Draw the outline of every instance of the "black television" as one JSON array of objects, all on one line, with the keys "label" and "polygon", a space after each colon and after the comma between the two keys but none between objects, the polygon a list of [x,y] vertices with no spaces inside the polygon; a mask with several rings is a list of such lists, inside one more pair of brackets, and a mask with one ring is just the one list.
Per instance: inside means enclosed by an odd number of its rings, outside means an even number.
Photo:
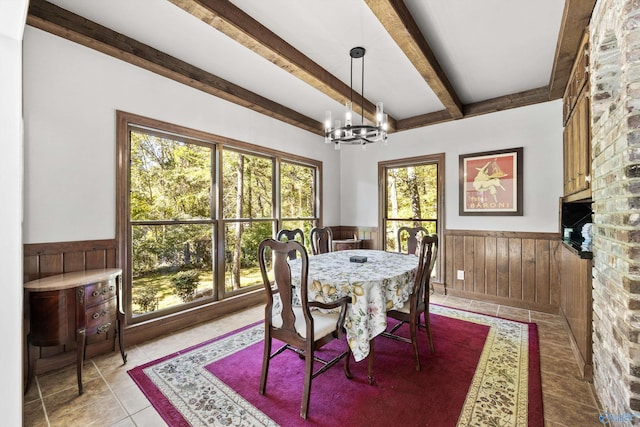
[{"label": "black television", "polygon": [[584,238],[582,234],[582,230],[585,224],[593,222],[592,202],[590,201],[565,202],[561,201],[561,235],[564,242],[579,251],[583,253],[582,243],[584,242]]}]

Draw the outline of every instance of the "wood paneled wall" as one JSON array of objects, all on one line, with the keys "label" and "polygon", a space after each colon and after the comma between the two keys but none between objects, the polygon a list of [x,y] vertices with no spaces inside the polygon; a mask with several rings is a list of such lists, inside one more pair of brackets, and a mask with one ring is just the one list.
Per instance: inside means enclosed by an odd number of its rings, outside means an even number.
[{"label": "wood paneled wall", "polygon": [[[446,230],[445,235],[445,271],[444,284],[447,294],[552,313],[558,313],[560,301],[559,246],[561,245],[558,233],[501,232],[458,230]],[[464,279],[458,279],[458,271],[463,271]]]},{"label": "wood paneled wall", "polygon": [[95,269],[116,267],[116,239],[99,240],[64,242],[29,244],[24,244],[24,282],[63,273]]},{"label": "wood paneled wall", "polygon": [[575,249],[562,244],[558,254],[561,265],[562,290],[560,301],[561,313],[565,318],[570,330],[570,337],[574,345],[573,349],[583,378],[591,381],[593,372],[592,361],[592,322],[593,318],[592,277],[592,259],[582,259]]}]

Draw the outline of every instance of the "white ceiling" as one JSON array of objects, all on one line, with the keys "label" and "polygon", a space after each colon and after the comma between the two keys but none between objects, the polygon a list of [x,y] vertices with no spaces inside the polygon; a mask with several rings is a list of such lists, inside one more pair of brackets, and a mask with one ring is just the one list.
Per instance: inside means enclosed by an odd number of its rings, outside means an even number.
[{"label": "white ceiling", "polygon": [[[462,103],[468,104],[549,85],[565,2],[559,0],[404,0]],[[349,85],[350,62],[349,51],[354,46],[366,47],[364,97],[374,102],[383,101],[387,112],[397,120],[442,110],[444,106],[363,0],[231,0],[234,4],[340,80]],[[166,0],[51,0],[52,3],[189,63],[316,120],[322,121],[328,108],[337,114],[342,110],[339,103],[261,56]],[[359,62],[355,63],[354,89],[360,91]]]}]

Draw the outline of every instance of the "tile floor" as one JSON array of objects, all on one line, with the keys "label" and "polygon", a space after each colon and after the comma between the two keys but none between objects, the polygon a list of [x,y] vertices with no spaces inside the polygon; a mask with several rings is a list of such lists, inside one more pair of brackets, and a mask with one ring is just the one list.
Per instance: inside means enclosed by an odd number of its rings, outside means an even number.
[{"label": "tile floor", "polygon": [[[123,365],[118,351],[86,361],[84,368],[84,395],[78,396],[74,365],[36,377],[32,386],[24,399],[23,414],[23,426],[126,426],[145,426],[154,427],[166,425],[128,375],[126,371],[136,366],[228,332],[263,318],[263,306],[255,306],[239,313],[151,341],[127,348],[128,358],[127,365]],[[545,423],[546,427],[602,426],[598,420],[599,404],[594,394],[592,385],[579,379],[579,371],[571,350],[567,330],[560,316],[448,296],[433,295],[432,302],[444,305],[538,324],[541,354],[541,367]]]}]

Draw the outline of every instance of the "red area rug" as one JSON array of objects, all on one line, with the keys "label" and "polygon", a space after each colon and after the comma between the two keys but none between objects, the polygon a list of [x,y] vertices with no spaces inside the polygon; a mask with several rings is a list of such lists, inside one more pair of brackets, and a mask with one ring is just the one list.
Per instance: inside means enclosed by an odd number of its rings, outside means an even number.
[{"label": "red area rug", "polygon": [[[258,394],[263,345],[261,324],[251,326],[128,371],[169,426],[207,425],[286,426],[306,425],[317,426],[383,426],[392,425],[415,426],[497,425],[506,426],[543,426],[538,343],[535,324],[527,324],[433,305],[431,317],[436,354],[429,353],[424,331],[419,334],[423,368],[421,372],[415,371],[411,345],[380,337],[376,338],[375,365],[376,384],[368,385],[366,378],[366,362],[351,363],[353,379],[346,379],[340,364],[313,380],[308,421],[299,417],[303,380],[304,362],[290,351],[272,359],[265,396]],[[334,342],[323,351],[330,352],[343,348],[345,342]]]}]

